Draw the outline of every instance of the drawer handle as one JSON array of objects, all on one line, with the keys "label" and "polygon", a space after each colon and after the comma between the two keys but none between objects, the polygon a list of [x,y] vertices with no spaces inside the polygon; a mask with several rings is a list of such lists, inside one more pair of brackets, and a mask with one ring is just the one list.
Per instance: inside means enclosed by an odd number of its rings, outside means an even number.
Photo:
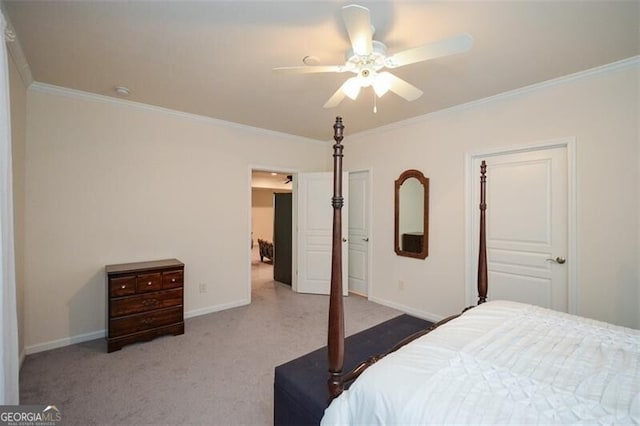
[{"label": "drawer handle", "polygon": [[149,324],[154,322],[154,318],[152,317],[148,318],[145,318],[140,321],[144,324]]},{"label": "drawer handle", "polygon": [[152,284],[152,283],[150,280],[148,283],[147,281],[147,286],[151,286]]},{"label": "drawer handle", "polygon": [[126,289],[126,285],[122,285],[121,288],[122,289]]},{"label": "drawer handle", "polygon": [[173,282],[176,282],[176,280],[177,279],[173,278],[172,277],[171,282],[175,283]]},{"label": "drawer handle", "polygon": [[147,299],[149,300],[145,300],[142,302],[143,306],[147,306],[154,305],[158,304],[160,302],[156,299]]}]

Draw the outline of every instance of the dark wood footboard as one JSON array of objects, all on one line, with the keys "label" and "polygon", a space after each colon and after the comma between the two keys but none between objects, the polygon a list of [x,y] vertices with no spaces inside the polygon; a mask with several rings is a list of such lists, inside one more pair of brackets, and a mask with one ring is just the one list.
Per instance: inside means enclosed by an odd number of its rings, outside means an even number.
[{"label": "dark wood footboard", "polygon": [[389,350],[383,353],[371,357],[357,365],[354,369],[346,373],[342,377],[341,382],[343,389],[360,376],[367,368],[386,356],[394,352],[409,343],[429,333],[438,327],[460,316],[462,314],[458,314],[446,318],[438,322],[403,339]]}]

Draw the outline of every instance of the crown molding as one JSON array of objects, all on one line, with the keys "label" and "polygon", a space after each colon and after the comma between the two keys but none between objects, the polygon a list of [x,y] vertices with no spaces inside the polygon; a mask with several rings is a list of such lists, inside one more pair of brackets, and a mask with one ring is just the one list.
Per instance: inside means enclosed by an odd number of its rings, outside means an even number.
[{"label": "crown molding", "polygon": [[381,132],[386,132],[424,122],[436,116],[449,114],[473,108],[482,105],[502,100],[513,98],[580,80],[617,71],[640,67],[640,55],[636,55],[625,59],[586,70],[552,79],[484,98],[453,106],[415,117],[360,132],[356,135],[363,136],[371,134],[377,134]]},{"label": "crown molding", "polygon": [[297,142],[326,144],[328,142],[271,130],[223,120],[201,115],[171,109],[130,100],[117,98],[45,83],[34,81],[28,88],[30,91],[39,92],[76,99],[121,106],[137,110],[154,112],[181,118],[192,121],[254,133],[272,136],[281,139],[285,139]]},{"label": "crown molding", "polygon": [[[416,117],[363,131],[353,135],[363,136],[385,132],[424,122],[436,116],[449,114],[469,109],[485,104],[516,97],[591,77],[640,66],[640,54],[626,59],[575,73],[527,86],[440,110]],[[64,87],[34,81],[27,86],[30,90],[74,98],[120,105],[135,109],[157,112],[209,124],[283,138],[300,142],[328,144],[332,141],[314,139],[223,120],[191,113],[184,112],[129,100],[116,98]]]}]

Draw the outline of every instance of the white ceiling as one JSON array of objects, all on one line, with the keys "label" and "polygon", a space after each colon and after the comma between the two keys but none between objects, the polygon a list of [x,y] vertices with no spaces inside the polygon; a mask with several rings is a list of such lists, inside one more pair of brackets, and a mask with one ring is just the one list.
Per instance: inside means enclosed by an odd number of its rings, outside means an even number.
[{"label": "white ceiling", "polygon": [[323,109],[323,104],[350,74],[279,75],[272,72],[272,67],[301,65],[304,55],[318,56],[321,65],[343,64],[350,44],[342,22],[340,8],[350,2],[330,1],[202,1],[198,2],[176,1],[5,1],[5,9],[23,50],[35,81],[116,97],[113,87],[121,85],[131,88],[130,100],[320,140],[331,140],[334,116],[343,115],[347,135],[613,62],[640,54],[640,1],[604,1],[498,1],[494,2],[474,1],[356,1],[371,10],[371,20],[376,29],[375,39],[385,42],[390,54],[461,33],[470,33],[476,42],[470,52],[395,69],[394,73],[424,91],[424,96],[410,103],[390,92],[378,101],[378,112],[374,115],[372,89],[365,90],[356,101],[345,99],[336,109]]},{"label": "white ceiling", "polygon": [[252,173],[252,188],[258,188],[275,189],[292,190],[292,184],[288,177],[293,175],[288,173],[253,170]]}]

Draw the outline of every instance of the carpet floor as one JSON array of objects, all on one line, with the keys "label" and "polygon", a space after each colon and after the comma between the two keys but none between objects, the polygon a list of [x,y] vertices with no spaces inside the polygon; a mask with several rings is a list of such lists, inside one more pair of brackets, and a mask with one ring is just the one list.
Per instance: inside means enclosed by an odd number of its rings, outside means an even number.
[{"label": "carpet floor", "polygon": [[[252,301],[250,305],[192,318],[186,321],[184,335],[162,337],[149,342],[126,346],[121,350],[107,355],[105,340],[101,339],[27,356],[20,372],[20,390],[21,404],[41,404],[56,405],[60,410],[64,424],[89,425],[93,424],[242,425],[270,425],[273,420],[273,389],[274,367],[326,345],[328,296],[293,294],[290,287],[272,280],[272,266],[260,262],[255,254],[252,266]],[[370,302],[362,297],[352,295],[345,298],[346,334],[351,335],[394,317],[401,312]]]}]

